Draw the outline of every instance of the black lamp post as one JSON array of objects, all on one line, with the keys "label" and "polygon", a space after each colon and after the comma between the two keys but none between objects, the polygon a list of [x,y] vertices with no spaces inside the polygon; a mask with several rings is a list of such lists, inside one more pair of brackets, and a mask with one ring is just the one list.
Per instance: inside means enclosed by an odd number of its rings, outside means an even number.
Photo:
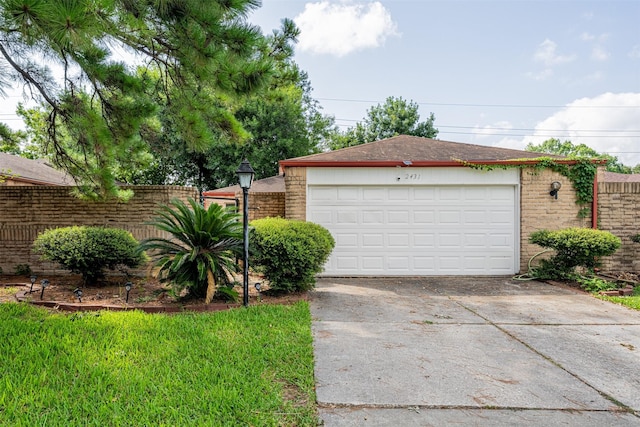
[{"label": "black lamp post", "polygon": [[30,278],[31,285],[29,293],[33,293],[33,287],[37,279],[37,275],[31,275]]},{"label": "black lamp post", "polygon": [[243,270],[243,303],[246,308],[249,303],[248,269],[248,255],[249,251],[248,232],[248,192],[251,186],[253,178],[255,173],[247,159],[244,159],[241,163],[236,173],[238,177],[240,187],[242,188],[243,194],[243,241],[244,245]]},{"label": "black lamp post", "polygon": [[49,280],[45,279],[44,278],[41,282],[41,291],[40,300],[44,299],[43,298],[44,292],[46,287],[50,284]]},{"label": "black lamp post", "polygon": [[130,292],[132,288],[132,282],[126,282],[125,286],[126,294],[126,298],[125,302],[128,303],[129,295]]}]

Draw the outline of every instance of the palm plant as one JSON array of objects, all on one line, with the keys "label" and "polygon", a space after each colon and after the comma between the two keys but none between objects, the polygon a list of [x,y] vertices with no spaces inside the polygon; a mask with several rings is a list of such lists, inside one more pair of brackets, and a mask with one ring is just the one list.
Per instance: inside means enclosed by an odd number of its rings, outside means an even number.
[{"label": "palm plant", "polygon": [[160,267],[156,276],[163,282],[170,282],[176,291],[187,288],[190,296],[197,297],[206,296],[206,304],[211,303],[218,284],[230,285],[229,274],[238,270],[234,258],[242,253],[243,243],[243,230],[238,214],[217,204],[211,204],[207,210],[194,200],[189,198],[189,206],[182,201],[174,200],[168,205],[164,205],[156,212],[158,216],[148,223],[169,234],[170,238],[150,238],[141,242],[140,249],[149,252],[156,267]]}]

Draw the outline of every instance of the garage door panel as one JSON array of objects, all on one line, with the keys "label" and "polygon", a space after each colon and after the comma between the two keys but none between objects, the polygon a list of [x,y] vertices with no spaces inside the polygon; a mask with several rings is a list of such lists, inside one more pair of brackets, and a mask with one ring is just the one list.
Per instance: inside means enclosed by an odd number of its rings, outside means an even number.
[{"label": "garage door panel", "polygon": [[388,233],[388,247],[393,249],[394,248],[405,248],[409,247],[410,241],[410,237],[409,233]]},{"label": "garage door panel", "polygon": [[307,217],[312,221],[325,226],[336,239],[336,247],[325,268],[325,275],[414,275],[513,274],[516,267],[517,240],[515,223],[516,215],[516,194],[514,185],[470,186],[347,186],[332,188],[309,185],[308,191]]},{"label": "garage door panel", "polygon": [[380,256],[376,257],[368,256],[362,256],[362,266],[363,270],[370,271],[380,271],[380,272],[384,271],[384,257]]},{"label": "garage door panel", "polygon": [[384,224],[384,211],[380,210],[362,210],[362,223],[367,225],[374,224]]},{"label": "garage door panel", "polygon": [[365,248],[384,248],[384,233],[362,233],[362,246]]},{"label": "garage door panel", "polygon": [[[386,200],[386,196],[387,190],[383,188],[370,188],[366,187],[362,189],[362,200],[367,201],[382,201]],[[359,186],[355,188],[360,188]]]},{"label": "garage door panel", "polygon": [[435,233],[413,233],[414,241],[414,246],[421,249],[436,249],[436,237]]},{"label": "garage door panel", "polygon": [[359,247],[358,234],[354,233],[347,234],[343,233],[336,233],[334,236],[337,245],[344,248],[354,248],[354,249]]},{"label": "garage door panel", "polygon": [[434,208],[427,210],[413,210],[413,223],[416,225],[434,225],[436,216]]}]

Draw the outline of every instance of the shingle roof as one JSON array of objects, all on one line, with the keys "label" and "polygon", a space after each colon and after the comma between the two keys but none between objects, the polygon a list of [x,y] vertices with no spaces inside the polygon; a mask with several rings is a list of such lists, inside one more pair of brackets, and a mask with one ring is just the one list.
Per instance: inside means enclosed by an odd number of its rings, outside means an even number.
[{"label": "shingle roof", "polygon": [[[278,175],[276,176],[270,177],[259,180],[253,182],[249,191],[251,193],[260,193],[281,192],[285,191],[284,175]],[[214,196],[221,193],[228,194],[237,194],[242,192],[241,187],[237,184],[232,186],[203,192],[204,196]]]},{"label": "shingle roof", "polygon": [[333,151],[300,157],[283,161],[281,165],[293,165],[297,162],[309,163],[314,162],[346,162],[350,163],[357,162],[401,162],[405,161],[414,162],[449,162],[457,160],[470,161],[487,161],[523,159],[532,159],[542,157],[550,157],[563,158],[558,156],[519,150],[445,141],[405,135],[400,135],[391,138]]},{"label": "shingle roof", "polygon": [[626,174],[616,173],[605,171],[601,179],[602,182],[640,182],[640,174]]},{"label": "shingle roof", "polygon": [[75,185],[74,180],[68,175],[63,172],[56,170],[43,159],[33,160],[6,153],[0,153],[0,173],[12,179],[39,185],[58,185],[62,186],[69,185]]}]

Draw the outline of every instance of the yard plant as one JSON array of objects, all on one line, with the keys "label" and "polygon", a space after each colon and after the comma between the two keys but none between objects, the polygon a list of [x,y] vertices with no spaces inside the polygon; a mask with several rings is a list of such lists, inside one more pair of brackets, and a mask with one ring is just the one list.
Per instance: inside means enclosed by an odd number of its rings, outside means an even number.
[{"label": "yard plant", "polygon": [[270,285],[270,289],[279,292],[293,292],[311,290],[315,284],[315,275],[321,271],[335,245],[335,241],[327,229],[315,223],[277,218],[265,218],[250,222],[252,228],[250,240],[252,267],[265,275]]},{"label": "yard plant", "polygon": [[67,314],[53,313],[25,304],[8,303],[0,304],[0,399],[0,426],[316,426],[311,319],[307,302],[291,305],[263,305],[223,312],[173,315],[152,315],[139,312],[102,312]]},{"label": "yard plant", "polygon": [[[161,281],[170,283],[176,292],[186,289],[191,297],[206,297],[206,303],[210,303],[219,284],[228,289],[233,284],[229,274],[237,270],[236,257],[242,254],[243,242],[243,230],[237,213],[214,203],[206,209],[193,199],[189,199],[187,204],[179,200],[174,200],[168,205],[164,205],[156,212],[158,216],[149,223],[161,231],[169,234],[170,238],[158,237],[150,238],[141,242],[140,249],[149,253],[158,269],[157,275]],[[227,290],[226,295],[232,295]]]},{"label": "yard plant", "polygon": [[90,284],[104,276],[104,269],[113,269],[135,268],[143,264],[147,259],[145,255],[137,250],[138,242],[130,233],[125,230],[114,228],[82,226],[73,226],[46,230],[37,237],[34,243],[34,252],[40,254],[42,259],[60,264],[63,268],[82,275],[85,285]]},{"label": "yard plant", "polygon": [[545,248],[552,249],[556,252],[551,258],[542,260],[540,266],[533,272],[538,278],[561,279],[568,278],[575,273],[576,267],[582,267],[590,272],[599,265],[599,257],[612,255],[621,245],[620,239],[609,232],[601,230],[585,228],[569,228],[555,231],[540,230],[530,234],[530,241]]}]

